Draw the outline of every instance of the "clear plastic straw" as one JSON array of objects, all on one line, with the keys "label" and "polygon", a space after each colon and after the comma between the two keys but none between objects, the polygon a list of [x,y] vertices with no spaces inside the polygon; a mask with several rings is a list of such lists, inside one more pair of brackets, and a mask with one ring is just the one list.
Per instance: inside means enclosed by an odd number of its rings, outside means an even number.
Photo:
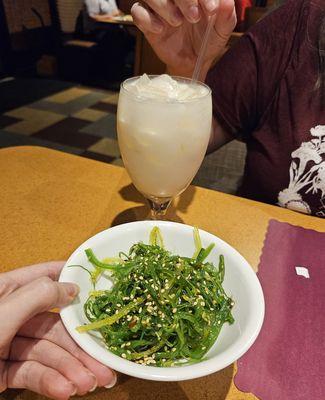
[{"label": "clear plastic straw", "polygon": [[206,30],[204,34],[203,38],[199,52],[194,71],[192,77],[192,81],[198,81],[200,76],[204,58],[206,51],[207,46],[211,31],[213,28],[215,21],[216,17],[216,13],[212,16],[211,16],[208,22]]}]

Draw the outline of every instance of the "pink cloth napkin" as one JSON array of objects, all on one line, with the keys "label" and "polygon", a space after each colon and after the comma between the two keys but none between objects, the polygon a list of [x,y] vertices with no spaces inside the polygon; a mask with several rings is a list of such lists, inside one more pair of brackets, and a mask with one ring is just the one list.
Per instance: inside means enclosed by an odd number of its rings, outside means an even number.
[{"label": "pink cloth napkin", "polygon": [[[238,362],[238,371],[235,378],[235,384],[242,392],[251,392],[262,400],[325,400],[325,234],[310,230],[271,220],[268,229],[260,262],[258,276],[264,291],[266,307],[264,324],[257,340],[247,353]],[[296,267],[304,267],[308,269],[309,278],[297,274]]]}]

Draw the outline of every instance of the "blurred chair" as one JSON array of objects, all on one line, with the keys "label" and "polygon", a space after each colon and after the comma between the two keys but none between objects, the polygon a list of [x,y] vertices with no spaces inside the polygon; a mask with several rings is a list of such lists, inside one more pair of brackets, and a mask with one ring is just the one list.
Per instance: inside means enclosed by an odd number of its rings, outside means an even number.
[{"label": "blurred chair", "polygon": [[86,84],[89,83],[94,71],[98,50],[98,46],[96,42],[87,38],[83,31],[82,22],[83,0],[49,0],[53,25],[55,33],[58,63],[58,71],[61,78],[70,81],[74,81]]}]

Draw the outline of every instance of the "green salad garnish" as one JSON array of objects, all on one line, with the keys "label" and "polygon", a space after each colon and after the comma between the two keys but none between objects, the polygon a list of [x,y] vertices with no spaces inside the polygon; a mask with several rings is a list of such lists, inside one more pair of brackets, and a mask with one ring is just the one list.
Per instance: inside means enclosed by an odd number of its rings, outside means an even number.
[{"label": "green salad garnish", "polygon": [[234,320],[231,312],[234,302],[227,295],[222,286],[225,273],[224,257],[220,254],[218,268],[205,260],[213,248],[213,244],[203,249],[198,231],[194,230],[195,253],[191,258],[174,255],[165,249],[159,228],[155,227],[151,232],[149,244],[139,243],[132,245],[128,254],[120,253],[118,258],[112,258],[99,261],[91,249],[86,249],[86,254],[95,270],[89,272],[94,288],[100,275],[108,271],[114,286],[108,290],[91,291],[84,307],[85,314],[90,323],[76,328],[80,332],[95,330],[99,331],[108,349],[117,355],[140,364],[164,367],[201,361],[216,340],[224,323],[232,324]]}]

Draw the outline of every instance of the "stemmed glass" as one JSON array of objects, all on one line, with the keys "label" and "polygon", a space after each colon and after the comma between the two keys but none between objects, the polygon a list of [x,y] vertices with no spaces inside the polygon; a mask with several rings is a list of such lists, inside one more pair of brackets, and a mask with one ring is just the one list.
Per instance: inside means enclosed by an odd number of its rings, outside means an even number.
[{"label": "stemmed glass", "polygon": [[[182,193],[192,181],[202,162],[208,145],[211,130],[212,112],[211,89],[202,83],[185,78],[173,77],[177,81],[190,85],[197,91],[197,96],[186,100],[180,100],[160,98],[143,98],[130,90],[130,86],[138,77],[127,79],[122,83],[119,97],[117,119],[118,142],[124,164],[135,186],[149,202],[151,213],[151,219],[163,219],[172,199]],[[150,75],[150,79],[155,77]]]}]

